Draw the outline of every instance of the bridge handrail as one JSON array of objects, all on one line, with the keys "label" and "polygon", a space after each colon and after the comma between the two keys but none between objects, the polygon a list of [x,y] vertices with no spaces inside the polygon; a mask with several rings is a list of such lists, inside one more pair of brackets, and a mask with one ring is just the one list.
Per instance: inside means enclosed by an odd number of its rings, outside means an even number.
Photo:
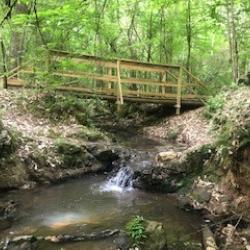
[{"label": "bridge handrail", "polygon": [[[180,110],[182,99],[194,100],[198,99],[202,100],[202,96],[198,93],[197,88],[206,88],[206,85],[181,65],[157,64],[127,59],[109,59],[97,56],[56,50],[49,50],[46,69],[41,65],[34,71],[33,67],[26,67],[23,65],[12,70],[12,77],[20,72],[31,75],[48,73],[54,76],[83,79],[96,80],[83,83],[80,88],[73,85],[68,85],[67,88],[75,89],[85,91],[88,95],[93,94],[106,95],[118,98],[116,103],[123,104],[124,97],[129,98],[153,99],[153,98],[165,100],[176,100],[176,104],[177,114]],[[60,70],[60,64],[52,66],[53,61],[57,62],[61,57],[71,59],[75,62],[94,65],[93,69],[97,71],[93,73],[93,71],[89,72],[90,68],[84,68],[81,72],[77,72],[76,64],[73,64],[73,70]],[[55,89],[65,89],[65,87],[58,87]],[[132,75],[130,72],[136,73]],[[27,61],[25,65],[29,63]]]}]

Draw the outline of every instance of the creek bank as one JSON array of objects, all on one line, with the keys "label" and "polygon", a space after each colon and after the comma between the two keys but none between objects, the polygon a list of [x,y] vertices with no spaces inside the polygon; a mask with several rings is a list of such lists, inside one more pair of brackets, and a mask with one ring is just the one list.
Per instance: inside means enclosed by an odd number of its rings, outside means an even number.
[{"label": "creek bank", "polygon": [[[190,111],[178,117],[168,118],[158,125],[143,129],[145,133],[152,136],[157,136],[160,138],[166,138],[186,144],[189,149],[179,157],[179,152],[158,155],[157,159],[161,161],[161,164],[155,163],[154,167],[138,173],[139,185],[150,189],[155,188],[155,184],[158,189],[169,192],[178,192],[179,195],[180,207],[187,210],[197,210],[201,212],[213,231],[216,240],[220,248],[225,249],[245,249],[249,248],[250,236],[249,232],[250,210],[249,176],[250,156],[250,118],[250,89],[246,87],[239,87],[241,88],[230,89],[209,100],[206,107],[194,111]],[[204,116],[208,117],[210,121],[206,120]],[[168,157],[164,159],[164,155]]]},{"label": "creek bank", "polygon": [[16,148],[13,152],[2,156],[0,166],[2,174],[0,180],[0,189],[27,188],[32,187],[37,184],[43,184],[54,183],[69,178],[82,176],[83,174],[110,171],[113,167],[113,162],[119,158],[118,150],[116,150],[111,147],[99,145],[92,145],[85,143],[81,143],[70,140],[62,140],[46,146],[40,144],[35,141],[26,138],[23,139],[24,143]]}]

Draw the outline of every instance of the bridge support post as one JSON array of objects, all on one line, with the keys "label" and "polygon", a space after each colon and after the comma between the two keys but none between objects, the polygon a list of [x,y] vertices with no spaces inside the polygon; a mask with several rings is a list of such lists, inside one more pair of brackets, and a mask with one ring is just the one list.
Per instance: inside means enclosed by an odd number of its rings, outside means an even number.
[{"label": "bridge support post", "polygon": [[118,83],[117,90],[117,112],[120,113],[122,109],[122,106],[124,103],[122,89],[121,83],[120,68],[120,60],[117,60],[117,85]]},{"label": "bridge support post", "polygon": [[179,70],[178,82],[177,89],[177,94],[176,107],[175,105],[176,109],[176,114],[178,115],[180,114],[181,106],[181,102],[182,86],[182,76],[183,72],[182,71],[182,67],[180,67]]}]

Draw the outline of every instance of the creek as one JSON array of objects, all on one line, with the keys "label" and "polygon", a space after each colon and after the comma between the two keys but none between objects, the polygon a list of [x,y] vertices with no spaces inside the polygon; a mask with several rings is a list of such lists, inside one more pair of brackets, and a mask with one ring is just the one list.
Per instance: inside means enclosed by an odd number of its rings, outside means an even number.
[{"label": "creek", "polygon": [[[19,213],[18,218],[9,229],[1,233],[1,238],[5,238],[9,236],[24,235],[29,235],[29,234],[42,236],[62,234],[66,234],[77,235],[83,233],[90,233],[108,229],[123,229],[127,222],[135,215],[140,215],[149,220],[155,220],[163,223],[166,229],[168,242],[186,241],[193,242],[200,242],[200,236],[197,232],[200,227],[200,219],[197,215],[180,210],[174,197],[163,193],[147,192],[133,188],[132,185],[132,177],[134,168],[145,167],[152,162],[149,160],[165,145],[142,137],[134,137],[126,139],[121,146],[131,149],[132,156],[130,160],[125,160],[120,168],[117,172],[112,174],[90,175],[55,185],[38,187],[31,190],[17,190],[11,191],[4,195],[4,199],[18,200],[19,205]],[[114,237],[104,240],[83,242],[62,244],[62,245],[44,242],[40,243],[38,249],[53,249],[82,250],[114,249]]]}]

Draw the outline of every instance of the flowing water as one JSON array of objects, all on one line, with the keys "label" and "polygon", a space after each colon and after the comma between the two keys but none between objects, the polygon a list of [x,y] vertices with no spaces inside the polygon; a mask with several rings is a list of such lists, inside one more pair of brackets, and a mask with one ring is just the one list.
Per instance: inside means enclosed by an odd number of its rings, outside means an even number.
[{"label": "flowing water", "polygon": [[100,190],[104,192],[112,192],[110,191],[121,192],[132,191],[133,189],[133,180],[132,182],[133,174],[133,169],[129,166],[121,168],[113,177],[112,177],[102,185],[101,184]]},{"label": "flowing water", "polygon": [[[87,176],[81,179],[73,180],[57,185],[40,187],[32,190],[14,191],[7,194],[4,198],[18,200],[20,204],[19,208],[20,212],[18,219],[11,228],[2,233],[1,237],[6,237],[10,235],[25,235],[29,234],[45,236],[45,235],[68,234],[78,235],[76,234],[96,232],[107,229],[124,229],[124,226],[133,215],[141,215],[147,219],[154,220],[164,223],[167,233],[168,242],[174,242],[182,239],[197,242],[200,236],[197,232],[200,226],[200,222],[197,216],[178,209],[174,198],[162,193],[153,193],[141,191],[132,188],[132,177],[134,167],[145,167],[149,162],[146,155],[150,158],[150,154],[146,154],[144,149],[137,149],[139,153],[132,160],[125,162],[125,166],[112,176],[101,175],[91,176]],[[114,249],[113,238],[109,239],[92,242],[86,242],[72,243],[60,245],[56,244],[42,243],[38,249],[50,249],[85,250]],[[143,154],[143,160],[139,157]]]}]

